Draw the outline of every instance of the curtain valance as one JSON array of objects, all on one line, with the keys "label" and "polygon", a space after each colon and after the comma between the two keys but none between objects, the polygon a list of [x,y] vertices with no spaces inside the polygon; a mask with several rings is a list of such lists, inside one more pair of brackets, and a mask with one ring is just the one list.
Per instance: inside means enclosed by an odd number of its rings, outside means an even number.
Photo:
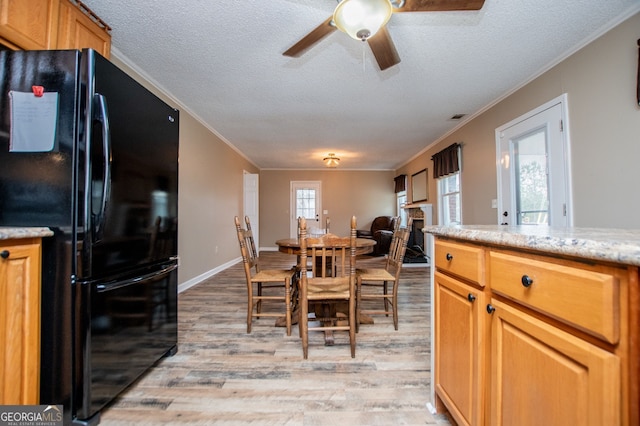
[{"label": "curtain valance", "polygon": [[434,164],[433,171],[433,178],[439,178],[446,175],[460,171],[460,150],[461,146],[459,143],[455,143],[432,156],[432,159]]}]

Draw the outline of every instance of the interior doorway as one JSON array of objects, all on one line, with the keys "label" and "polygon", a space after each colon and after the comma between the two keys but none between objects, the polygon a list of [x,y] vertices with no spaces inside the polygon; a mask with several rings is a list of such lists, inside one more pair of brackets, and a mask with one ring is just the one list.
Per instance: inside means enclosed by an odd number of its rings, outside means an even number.
[{"label": "interior doorway", "polygon": [[259,174],[254,174],[244,171],[243,174],[243,215],[249,217],[255,244],[257,249],[259,250],[259,190]]}]

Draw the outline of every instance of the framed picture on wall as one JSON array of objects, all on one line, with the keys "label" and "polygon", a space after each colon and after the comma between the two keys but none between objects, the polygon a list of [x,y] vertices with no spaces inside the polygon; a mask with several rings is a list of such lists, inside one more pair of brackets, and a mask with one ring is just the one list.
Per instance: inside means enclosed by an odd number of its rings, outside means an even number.
[{"label": "framed picture on wall", "polygon": [[412,199],[412,203],[414,203],[428,200],[428,176],[427,169],[423,169],[423,170],[412,175],[411,180]]}]

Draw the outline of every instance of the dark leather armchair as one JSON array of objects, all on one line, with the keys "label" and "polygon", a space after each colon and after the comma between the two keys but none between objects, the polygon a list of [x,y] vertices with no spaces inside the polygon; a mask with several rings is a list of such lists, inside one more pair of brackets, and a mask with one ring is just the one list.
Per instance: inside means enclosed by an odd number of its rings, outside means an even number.
[{"label": "dark leather armchair", "polygon": [[369,230],[357,230],[357,238],[365,238],[374,239],[377,243],[374,248],[372,255],[380,256],[383,255],[388,254],[392,239],[393,233],[400,221],[399,217],[395,216],[379,216],[374,219]]}]

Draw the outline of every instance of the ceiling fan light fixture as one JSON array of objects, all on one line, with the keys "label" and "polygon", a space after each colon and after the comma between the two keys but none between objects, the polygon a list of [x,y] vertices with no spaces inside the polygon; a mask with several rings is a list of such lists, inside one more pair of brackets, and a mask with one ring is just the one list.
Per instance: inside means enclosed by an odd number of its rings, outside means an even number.
[{"label": "ceiling fan light fixture", "polygon": [[334,153],[329,153],[328,156],[323,159],[323,163],[324,162],[326,167],[333,168],[337,167],[339,164],[340,158],[336,157]]},{"label": "ceiling fan light fixture", "polygon": [[338,5],[334,11],[333,20],[337,28],[355,39],[364,41],[377,33],[379,29],[387,23],[393,12],[393,8],[390,0],[342,0]]}]

